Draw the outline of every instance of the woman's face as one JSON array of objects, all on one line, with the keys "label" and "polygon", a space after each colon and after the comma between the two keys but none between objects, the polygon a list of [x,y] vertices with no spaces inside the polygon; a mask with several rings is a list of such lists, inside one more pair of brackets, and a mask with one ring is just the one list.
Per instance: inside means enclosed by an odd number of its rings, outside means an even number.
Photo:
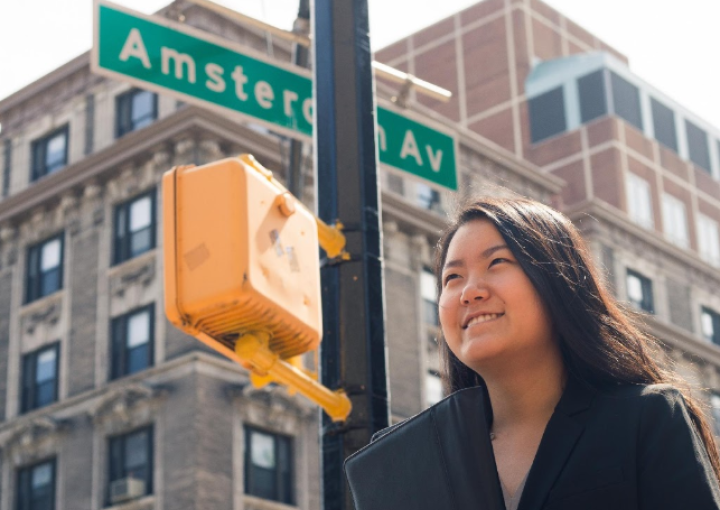
[{"label": "woman's face", "polygon": [[489,367],[498,368],[507,366],[520,367],[525,363],[539,362],[548,355],[556,356],[559,352],[553,333],[551,321],[538,294],[494,225],[489,220],[473,220],[460,227],[450,242],[441,277],[441,292],[439,300],[439,315],[443,334],[448,346],[460,361],[482,375]]}]

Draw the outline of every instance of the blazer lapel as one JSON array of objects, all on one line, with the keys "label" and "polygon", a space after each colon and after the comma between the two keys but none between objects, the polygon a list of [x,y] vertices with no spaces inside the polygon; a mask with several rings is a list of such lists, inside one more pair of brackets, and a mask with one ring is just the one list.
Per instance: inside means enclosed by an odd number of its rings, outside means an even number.
[{"label": "blazer lapel", "polygon": [[583,412],[589,408],[593,399],[593,394],[580,383],[568,378],[567,386],[545,430],[527,479],[519,505],[517,510],[539,510],[543,505],[555,481],[573,450],[584,429]]}]

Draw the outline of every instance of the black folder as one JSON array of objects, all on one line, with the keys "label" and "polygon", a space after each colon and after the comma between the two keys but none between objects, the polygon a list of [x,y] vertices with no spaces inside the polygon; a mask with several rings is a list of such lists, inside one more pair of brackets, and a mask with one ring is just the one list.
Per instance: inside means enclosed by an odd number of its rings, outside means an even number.
[{"label": "black folder", "polygon": [[468,388],[455,393],[419,414],[392,428],[370,444],[349,457],[344,464],[356,510],[506,510],[489,435],[484,389]]}]

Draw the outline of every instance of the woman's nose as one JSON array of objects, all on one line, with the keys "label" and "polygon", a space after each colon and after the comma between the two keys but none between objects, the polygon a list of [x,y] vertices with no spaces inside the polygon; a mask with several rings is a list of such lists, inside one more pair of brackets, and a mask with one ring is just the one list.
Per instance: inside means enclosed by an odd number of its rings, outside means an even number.
[{"label": "woman's nose", "polygon": [[484,281],[476,280],[472,282],[469,282],[463,289],[461,296],[461,302],[464,304],[469,304],[474,301],[482,300],[488,298],[488,290]]}]

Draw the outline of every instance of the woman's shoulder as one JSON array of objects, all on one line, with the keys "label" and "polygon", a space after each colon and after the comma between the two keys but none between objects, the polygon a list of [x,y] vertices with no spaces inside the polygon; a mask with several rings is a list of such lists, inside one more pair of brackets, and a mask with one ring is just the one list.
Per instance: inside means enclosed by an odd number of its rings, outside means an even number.
[{"label": "woman's shoulder", "polygon": [[637,406],[637,410],[653,413],[660,412],[668,412],[673,413],[679,409],[685,409],[686,404],[681,391],[675,385],[664,383],[662,384],[621,384],[616,386],[600,389],[596,391],[596,398],[611,404],[619,401],[628,406]]}]

